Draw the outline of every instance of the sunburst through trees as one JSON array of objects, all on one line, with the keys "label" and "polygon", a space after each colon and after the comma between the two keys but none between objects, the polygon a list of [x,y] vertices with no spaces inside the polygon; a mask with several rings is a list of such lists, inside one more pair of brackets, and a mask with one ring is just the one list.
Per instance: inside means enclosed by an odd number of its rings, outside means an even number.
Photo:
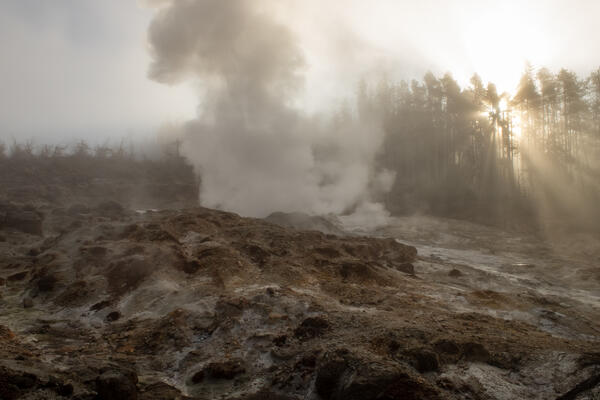
[{"label": "sunburst through trees", "polygon": [[575,205],[564,200],[565,195],[556,192],[577,192],[578,203],[595,204],[600,198],[598,179],[600,168],[600,68],[585,79],[566,69],[554,73],[545,68],[536,69],[527,65],[515,94],[498,93],[495,84],[484,84],[478,75],[473,76],[468,87],[462,89],[449,73],[439,78],[428,72],[421,81],[395,83],[384,80],[371,85],[361,83],[358,93],[358,109],[360,117],[383,122],[387,137],[378,162],[397,173],[395,184],[385,201],[391,210],[401,212],[420,210],[455,216],[482,216],[486,219],[496,220],[521,215],[534,215],[540,208],[540,195],[546,203],[553,203],[552,213],[573,213]]}]

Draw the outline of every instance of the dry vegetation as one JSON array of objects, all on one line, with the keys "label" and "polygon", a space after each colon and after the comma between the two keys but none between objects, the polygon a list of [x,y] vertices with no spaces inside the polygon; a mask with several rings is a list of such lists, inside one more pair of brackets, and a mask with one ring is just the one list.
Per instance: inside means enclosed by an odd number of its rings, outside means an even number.
[{"label": "dry vegetation", "polygon": [[162,156],[151,158],[140,157],[135,155],[132,148],[126,149],[123,144],[117,147],[100,146],[92,149],[83,141],[71,147],[46,145],[38,149],[31,143],[20,144],[14,143],[7,151],[6,146],[0,147],[0,199],[29,203],[43,203],[67,206],[77,203],[98,202],[105,200],[113,200],[132,208],[176,208],[197,204],[199,183],[191,166],[173,148],[165,147]]}]

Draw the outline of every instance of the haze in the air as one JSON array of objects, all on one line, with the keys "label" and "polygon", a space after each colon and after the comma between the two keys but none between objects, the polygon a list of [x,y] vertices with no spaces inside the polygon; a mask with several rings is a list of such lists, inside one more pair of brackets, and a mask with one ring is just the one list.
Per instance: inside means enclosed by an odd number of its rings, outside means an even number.
[{"label": "haze in the air", "polygon": [[[387,69],[390,74],[402,78],[420,78],[430,68],[435,74],[450,71],[464,84],[475,70],[486,80],[495,81],[504,91],[515,87],[525,60],[554,69],[566,67],[584,74],[600,63],[600,56],[595,38],[597,34],[596,16],[600,14],[600,3],[593,0],[562,1],[558,0],[530,1],[404,1],[378,0],[371,2],[356,0],[312,1],[284,0],[270,6],[282,22],[295,30],[307,62],[305,95],[312,110],[324,107],[353,92],[358,77],[374,68]],[[145,77],[150,58],[147,51],[146,30],[154,12],[134,0],[5,0],[0,3],[0,40],[2,52],[0,67],[0,136],[8,141],[12,137],[22,140],[33,137],[47,141],[61,138],[110,136],[117,137],[152,133],[164,121],[178,121],[192,117],[196,111],[195,87],[186,84],[174,87],[161,86]]]},{"label": "haze in the air", "polygon": [[[521,207],[523,196],[553,203],[564,196],[547,184],[549,172],[565,181],[593,182],[589,171],[595,167],[591,141],[597,119],[593,73],[600,63],[595,41],[595,16],[600,14],[600,4],[595,1],[422,1],[418,2],[339,0],[325,2],[313,0],[214,0],[77,1],[5,0],[0,7],[0,32],[4,59],[0,66],[0,135],[5,141],[51,143],[74,139],[98,143],[109,138],[183,138],[183,150],[202,179],[201,204],[260,217],[274,211],[304,211],[315,213],[385,215],[385,209],[402,212],[421,210],[453,215],[480,210],[486,214],[510,204]],[[514,109],[509,117],[503,103]],[[562,98],[549,96],[561,89]],[[538,187],[551,189],[537,194]]]}]

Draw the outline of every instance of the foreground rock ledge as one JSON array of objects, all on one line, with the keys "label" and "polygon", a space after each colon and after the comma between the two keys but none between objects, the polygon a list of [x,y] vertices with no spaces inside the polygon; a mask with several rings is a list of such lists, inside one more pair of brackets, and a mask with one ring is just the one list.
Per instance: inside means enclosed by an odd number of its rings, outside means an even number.
[{"label": "foreground rock ledge", "polygon": [[473,312],[456,312],[437,293],[437,284],[420,278],[416,249],[392,239],[337,236],[276,226],[264,221],[206,209],[137,213],[100,207],[74,213],[59,209],[45,210],[44,233],[27,229],[3,231],[0,247],[0,399],[187,399],[462,399],[507,398],[578,398],[594,391],[600,358],[596,338],[584,340],[552,336],[531,325]]}]

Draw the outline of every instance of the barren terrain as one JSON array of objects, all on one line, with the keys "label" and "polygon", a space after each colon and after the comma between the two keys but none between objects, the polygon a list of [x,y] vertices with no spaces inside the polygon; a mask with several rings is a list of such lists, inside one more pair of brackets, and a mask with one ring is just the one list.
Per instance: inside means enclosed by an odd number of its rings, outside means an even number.
[{"label": "barren terrain", "polygon": [[38,195],[50,189],[38,185],[24,194],[8,183],[1,194],[0,226],[0,398],[5,399],[349,399],[595,399],[600,397],[600,284],[598,240],[587,236],[553,238],[509,232],[464,222],[426,217],[393,218],[385,225],[366,230],[349,218],[322,218],[277,213],[266,220],[243,218],[234,214],[197,207],[176,209],[163,197],[154,209],[151,196],[145,195],[143,208],[103,190],[86,199],[84,187],[73,196],[63,181],[59,200]]}]

